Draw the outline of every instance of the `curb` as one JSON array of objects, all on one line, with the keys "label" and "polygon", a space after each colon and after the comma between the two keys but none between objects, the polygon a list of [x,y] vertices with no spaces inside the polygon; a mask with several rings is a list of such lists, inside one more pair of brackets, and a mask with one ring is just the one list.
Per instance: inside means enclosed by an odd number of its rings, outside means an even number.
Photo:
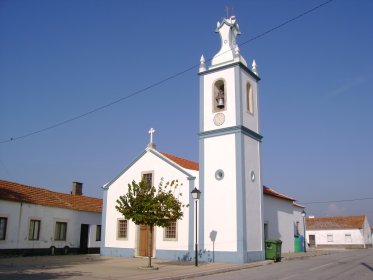
[{"label": "curb", "polygon": [[157,278],[157,280],[177,280],[186,279],[205,276],[223,273],[242,270],[261,266],[269,265],[275,263],[271,260],[265,260],[267,261],[263,261],[245,264],[237,266],[228,267],[226,268],[216,269],[198,272],[190,273],[185,274],[176,276],[168,277]]}]

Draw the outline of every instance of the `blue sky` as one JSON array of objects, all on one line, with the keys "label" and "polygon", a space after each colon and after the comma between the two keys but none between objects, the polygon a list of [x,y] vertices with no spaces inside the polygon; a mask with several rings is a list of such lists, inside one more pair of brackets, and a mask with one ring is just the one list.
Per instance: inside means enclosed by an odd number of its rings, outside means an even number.
[{"label": "blue sky", "polygon": [[[0,141],[5,142],[0,144],[0,178],[62,192],[70,192],[72,180],[84,182],[84,195],[101,197],[101,186],[113,178],[144,150],[149,141],[148,129],[153,126],[156,130],[155,141],[159,150],[197,161],[198,155],[199,81],[196,68],[139,94],[82,118],[25,138],[16,138],[75,117],[127,96],[198,64],[201,54],[210,59],[220,48],[219,36],[215,32],[216,22],[224,17],[226,5],[233,6],[242,34],[237,40],[240,44],[324,2],[320,0],[300,1],[291,0],[271,1],[40,1],[0,0]],[[260,75],[260,100],[263,180],[264,184],[303,202],[330,201],[373,197],[373,148],[372,109],[373,51],[373,2],[368,0],[335,0],[321,8],[240,47],[242,54],[249,63],[255,58]],[[373,224],[373,199],[340,203],[307,204],[307,212],[317,216],[367,214]],[[17,140],[7,142],[11,137]]]}]

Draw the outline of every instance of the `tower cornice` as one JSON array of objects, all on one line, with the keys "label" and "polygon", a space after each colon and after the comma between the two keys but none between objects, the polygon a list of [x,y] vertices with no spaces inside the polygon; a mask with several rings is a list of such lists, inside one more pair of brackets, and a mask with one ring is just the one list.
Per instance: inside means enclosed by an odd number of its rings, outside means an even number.
[{"label": "tower cornice", "polygon": [[234,66],[238,66],[242,69],[257,81],[257,82],[261,80],[262,79],[241,62],[236,62],[229,64],[225,64],[221,66],[198,73],[198,75],[202,76],[205,75],[216,72],[226,69],[236,67]]},{"label": "tower cornice", "polygon": [[201,132],[199,133],[199,137],[202,138],[206,138],[213,137],[230,134],[235,133],[241,133],[259,142],[262,140],[263,136],[244,126],[240,125],[239,126],[235,126],[217,129]]}]

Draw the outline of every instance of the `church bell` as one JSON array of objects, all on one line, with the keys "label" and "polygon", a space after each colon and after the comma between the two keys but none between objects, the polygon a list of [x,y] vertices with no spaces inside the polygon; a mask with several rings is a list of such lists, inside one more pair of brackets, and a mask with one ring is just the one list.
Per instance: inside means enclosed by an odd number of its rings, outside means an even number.
[{"label": "church bell", "polygon": [[217,108],[221,109],[224,108],[224,92],[223,90],[219,90],[218,94],[216,98],[217,104]]}]

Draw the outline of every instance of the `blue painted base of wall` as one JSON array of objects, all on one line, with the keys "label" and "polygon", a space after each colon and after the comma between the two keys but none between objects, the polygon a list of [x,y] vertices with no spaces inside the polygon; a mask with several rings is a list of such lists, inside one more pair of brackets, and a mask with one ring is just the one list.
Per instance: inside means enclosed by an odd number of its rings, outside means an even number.
[{"label": "blue painted base of wall", "polygon": [[157,259],[166,260],[172,260],[182,262],[188,262],[194,260],[194,254],[187,251],[181,250],[156,250],[156,257]]},{"label": "blue painted base of wall", "polygon": [[133,249],[127,248],[123,248],[105,247],[101,247],[100,254],[102,256],[108,256],[127,257],[135,257],[135,250]]},{"label": "blue painted base of wall", "polygon": [[[204,262],[213,262],[236,263],[246,263],[251,262],[260,261],[265,259],[265,252],[263,251],[238,252],[230,252],[218,251],[214,252],[214,253],[210,251],[200,250],[198,255],[199,261]],[[156,250],[155,258],[162,260],[169,260],[183,262],[194,262],[195,256],[195,251],[191,252],[186,250]],[[135,250],[128,248],[114,248],[102,247],[100,251],[102,256],[134,257],[135,257]]]},{"label": "blue painted base of wall", "polygon": [[247,252],[247,262],[252,262],[265,260],[265,251],[251,251]]},{"label": "blue painted base of wall", "polygon": [[[201,251],[199,255],[201,261],[212,262],[236,263],[246,263],[251,262],[260,261],[265,259],[265,255],[264,251],[252,251],[244,253],[245,252],[233,252],[217,251],[213,252],[209,251]],[[194,260],[194,256],[193,254],[193,258]]]}]

